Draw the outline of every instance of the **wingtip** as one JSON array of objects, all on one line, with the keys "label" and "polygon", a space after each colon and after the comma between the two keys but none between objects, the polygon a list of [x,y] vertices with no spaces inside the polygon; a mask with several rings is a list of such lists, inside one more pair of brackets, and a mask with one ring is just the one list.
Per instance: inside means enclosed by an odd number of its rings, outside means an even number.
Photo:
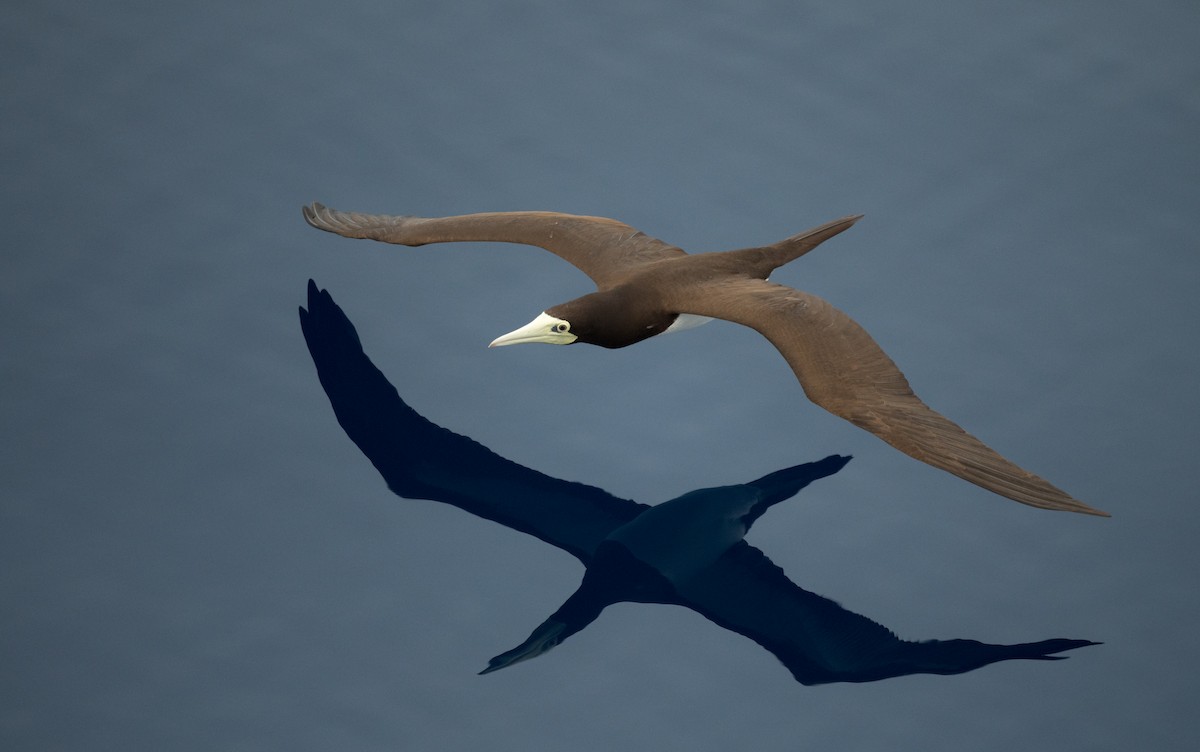
[{"label": "wingtip", "polygon": [[319,202],[314,201],[309,204],[301,205],[302,215],[306,222],[311,226],[318,229],[327,229],[320,221],[320,215],[328,212],[328,208]]},{"label": "wingtip", "polygon": [[1056,511],[1064,511],[1078,513],[1105,518],[1109,518],[1113,515],[1105,511],[1092,507],[1067,495],[1065,501],[1058,501],[1057,503],[1044,507]]},{"label": "wingtip", "polygon": [[1043,660],[1064,660],[1070,657],[1066,655],[1058,655],[1060,653],[1085,647],[1102,645],[1104,643],[1095,641],[1079,639],[1059,639],[1046,641],[1040,645],[1045,646],[1045,652],[1037,657]]},{"label": "wingtip", "polygon": [[1024,494],[1008,493],[1001,489],[982,486],[988,490],[1015,501],[1038,508],[1050,511],[1075,513],[1104,518],[1111,518],[1111,513],[1092,507],[1064,494],[1055,497],[1031,496]]},{"label": "wingtip", "polygon": [[852,455],[844,455],[832,454],[816,462],[812,463],[813,468],[824,473],[821,477],[827,477],[838,472],[846,466],[852,458]]},{"label": "wingtip", "polygon": [[310,309],[306,309],[303,305],[298,307],[302,327],[307,326],[308,317],[318,294],[314,280],[310,278],[307,284],[307,303]]}]

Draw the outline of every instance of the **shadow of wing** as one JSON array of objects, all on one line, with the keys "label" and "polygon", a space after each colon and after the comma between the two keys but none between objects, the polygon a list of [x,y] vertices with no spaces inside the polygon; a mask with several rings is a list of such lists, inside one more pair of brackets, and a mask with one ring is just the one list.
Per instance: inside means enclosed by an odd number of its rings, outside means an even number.
[{"label": "shadow of wing", "polygon": [[440,501],[536,537],[567,551],[588,564],[597,545],[612,530],[637,516],[647,505],[615,497],[593,486],[556,479],[505,459],[476,442],[430,422],[405,403],[394,388],[365,354],[354,326],[329,294],[308,282],[308,310],[300,309],[301,326],[319,377],[340,425],[386,480],[388,487],[399,496]]},{"label": "shadow of wing", "polygon": [[955,674],[967,672],[998,661],[1014,659],[1058,660],[1062,657],[1050,654],[1098,643],[1081,640],[1057,639],[1010,645],[994,645],[962,639],[913,642],[902,640],[884,626],[846,609],[831,600],[798,587],[759,550],[742,541],[730,549],[717,562],[687,582],[676,586],[681,602],[720,626],[750,638],[775,655],[801,684],[814,685],[835,682],[865,682],[912,674]]}]

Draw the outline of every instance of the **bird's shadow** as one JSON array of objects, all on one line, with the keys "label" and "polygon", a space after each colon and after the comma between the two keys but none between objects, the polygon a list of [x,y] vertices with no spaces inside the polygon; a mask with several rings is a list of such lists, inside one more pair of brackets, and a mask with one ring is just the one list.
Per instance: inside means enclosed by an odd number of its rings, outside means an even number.
[{"label": "bird's shadow", "polygon": [[[519,646],[493,659],[483,674],[544,653],[595,619],[607,604],[624,601],[672,603],[689,607],[722,627],[744,635],[774,654],[802,684],[870,681],[916,673],[957,674],[1008,659],[1057,660],[1061,651],[1096,644],[1085,640],[1055,639],[999,646],[966,639],[903,641],[884,627],[794,583],[760,551],[740,538],[767,508],[790,497],[812,481],[838,472],[850,458],[834,457],[777,471],[748,483],[696,491],[654,507],[614,496],[599,488],[554,478],[507,460],[474,441],[430,422],[410,407],[365,354],[355,328],[331,296],[309,280],[307,309],[299,309],[302,329],[321,382],[341,426],[399,496],[440,501],[536,537],[576,556],[587,567],[581,587]],[[719,527],[696,527],[691,518],[716,511]]]}]

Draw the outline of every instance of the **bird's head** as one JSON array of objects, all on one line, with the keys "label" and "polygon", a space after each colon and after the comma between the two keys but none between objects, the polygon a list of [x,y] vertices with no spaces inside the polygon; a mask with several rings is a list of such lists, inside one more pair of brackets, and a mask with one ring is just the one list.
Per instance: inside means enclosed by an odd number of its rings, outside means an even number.
[{"label": "bird's head", "polygon": [[610,346],[605,340],[605,334],[612,328],[611,323],[618,312],[614,307],[614,296],[609,293],[594,293],[548,308],[528,324],[494,340],[489,347],[528,343],[541,343],[565,345],[577,342]]},{"label": "bird's head", "polygon": [[497,338],[490,343],[488,347],[494,347],[527,343],[541,343],[567,345],[577,341],[578,336],[571,331],[572,325],[568,320],[543,312],[528,324]]},{"label": "bird's head", "polygon": [[494,340],[489,347],[538,342],[552,344],[571,344],[577,342],[612,348],[624,347],[665,331],[675,319],[675,315],[644,308],[635,296],[630,296],[621,289],[593,293],[547,309],[526,325]]}]

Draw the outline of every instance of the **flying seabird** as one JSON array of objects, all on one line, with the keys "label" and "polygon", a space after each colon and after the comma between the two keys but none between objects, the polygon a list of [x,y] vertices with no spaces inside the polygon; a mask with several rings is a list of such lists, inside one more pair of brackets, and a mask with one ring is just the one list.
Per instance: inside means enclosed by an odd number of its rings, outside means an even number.
[{"label": "flying seabird", "polygon": [[852,226],[862,215],[843,217],[768,246],[692,255],[612,219],[547,212],[482,213],[439,218],[375,215],[338,211],[317,203],[302,208],[309,225],[339,235],[411,246],[442,242],[485,241],[520,243],[544,248],[579,268],[596,283],[598,291],[547,309],[527,325],[494,340],[490,346],[537,342],[556,344],[587,343],[612,349],[627,346],[680,326],[695,325],[695,317],[723,319],[748,326],[766,337],[784,355],[810,401],[874,434],[906,454],[1015,501],[1037,507],[1107,516],[1009,461],[916,397],[900,370],[860,325],[818,296],[766,281],[771,272]]},{"label": "flying seabird", "polygon": [[1008,659],[1058,660],[1056,653],[1098,643],[1083,640],[1055,639],[1012,645],[996,645],[960,639],[913,642],[901,640],[886,628],[792,583],[763,553],[741,539],[754,522],[769,506],[787,499],[814,480],[837,473],[850,458],[836,456],[774,472],[747,484],[697,490],[654,507],[616,497],[596,487],[556,479],[502,458],[481,445],[428,421],[407,405],[365,354],[353,325],[328,293],[308,282],[308,309],[300,308],[301,325],[320,378],[340,424],[399,496],[441,501],[537,537],[576,556],[587,567],[580,587],[518,647],[494,657],[482,673],[489,673],[544,653],[594,620],[607,605],[623,601],[676,604],[689,607],[720,626],[750,638],[775,655],[800,683],[863,682],[916,673],[956,674]]}]

